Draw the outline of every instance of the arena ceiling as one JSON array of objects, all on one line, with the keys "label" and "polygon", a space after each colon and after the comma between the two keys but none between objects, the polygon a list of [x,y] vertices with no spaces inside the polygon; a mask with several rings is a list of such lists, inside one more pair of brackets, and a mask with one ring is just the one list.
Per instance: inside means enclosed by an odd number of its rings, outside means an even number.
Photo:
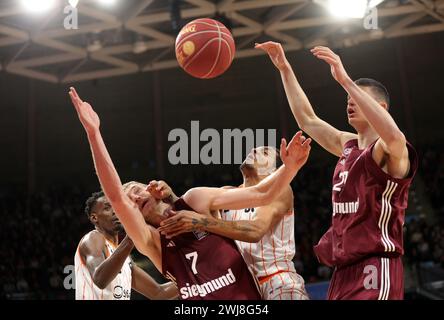
[{"label": "arena ceiling", "polygon": [[378,30],[366,30],[363,26],[363,20],[357,19],[340,20],[331,16],[324,7],[311,0],[181,0],[180,11],[172,9],[172,0],[118,0],[114,7],[104,7],[96,0],[78,0],[78,29],[68,30],[63,27],[67,15],[64,10],[70,0],[57,0],[58,5],[45,15],[33,15],[26,11],[17,0],[1,0],[0,8],[0,72],[7,72],[54,83],[67,83],[177,67],[174,50],[175,36],[178,31],[173,28],[172,17],[180,14],[182,25],[196,18],[218,16],[231,26],[237,47],[236,58],[246,58],[263,53],[252,48],[255,42],[271,40],[281,42],[287,51],[305,49],[319,44],[335,47],[351,46],[367,41],[444,31],[444,0],[386,0],[378,6]]}]

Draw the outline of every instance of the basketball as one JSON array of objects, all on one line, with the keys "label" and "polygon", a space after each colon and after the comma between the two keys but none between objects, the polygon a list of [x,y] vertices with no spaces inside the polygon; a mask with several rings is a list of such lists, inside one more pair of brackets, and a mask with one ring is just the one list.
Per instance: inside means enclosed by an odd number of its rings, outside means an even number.
[{"label": "basketball", "polygon": [[183,70],[194,77],[202,79],[207,79],[214,78],[222,74],[228,69],[232,62],[235,54],[235,45],[233,37],[230,31],[221,23],[213,19],[206,18],[194,20],[185,25],[179,33],[176,39],[175,49],[177,61]]}]

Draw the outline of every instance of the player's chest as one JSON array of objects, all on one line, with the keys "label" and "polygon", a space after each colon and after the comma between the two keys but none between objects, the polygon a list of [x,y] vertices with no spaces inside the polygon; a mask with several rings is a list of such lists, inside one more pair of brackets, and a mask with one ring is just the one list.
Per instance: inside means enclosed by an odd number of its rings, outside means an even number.
[{"label": "player's chest", "polygon": [[345,149],[345,155],[343,155],[336,165],[332,181],[332,191],[333,199],[352,200],[358,192],[359,193],[366,181],[365,160],[361,151],[353,149],[347,153],[347,149]]}]

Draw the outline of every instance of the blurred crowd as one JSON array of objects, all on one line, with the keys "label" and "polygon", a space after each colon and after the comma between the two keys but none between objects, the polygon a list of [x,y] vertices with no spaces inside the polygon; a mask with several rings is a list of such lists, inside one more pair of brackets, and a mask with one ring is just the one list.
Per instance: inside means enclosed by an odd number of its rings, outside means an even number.
[{"label": "blurred crowd", "polygon": [[73,258],[77,244],[81,237],[90,227],[85,214],[83,214],[83,205],[87,195],[78,189],[71,188],[53,188],[44,193],[39,193],[28,199],[23,192],[10,190],[0,192],[0,210],[2,218],[0,229],[0,278],[2,298],[17,299],[26,298],[45,299],[74,298],[74,290],[64,290],[63,281],[68,274],[64,274],[65,267],[73,264]]},{"label": "blurred crowd", "polygon": [[[0,226],[0,274],[1,298],[14,299],[74,299],[74,290],[64,289],[65,267],[73,264],[73,258],[78,243],[82,236],[92,228],[84,212],[84,203],[92,191],[86,188],[69,186],[71,187],[54,187],[43,193],[38,193],[31,197],[26,197],[26,192],[10,189],[0,191],[0,212],[2,219]],[[292,185],[295,196],[295,232],[296,254],[294,258],[295,267],[308,283],[330,280],[332,270],[319,264],[313,253],[313,247],[328,228],[331,221],[331,175],[335,163],[318,167],[308,166],[299,173]],[[405,227],[405,262],[412,264],[428,261],[444,266],[444,235],[443,220],[430,224],[419,211],[418,215],[407,216]],[[191,187],[200,185],[207,186],[241,185],[242,177],[237,168],[220,167],[209,167],[202,171],[184,170],[182,175],[176,174],[168,182],[174,187],[177,194],[181,194]],[[426,183],[427,190],[436,212],[443,213],[444,208],[439,200],[444,180],[444,155],[433,151],[426,151],[422,160],[420,173]],[[421,210],[417,199],[412,199],[413,206]]]}]

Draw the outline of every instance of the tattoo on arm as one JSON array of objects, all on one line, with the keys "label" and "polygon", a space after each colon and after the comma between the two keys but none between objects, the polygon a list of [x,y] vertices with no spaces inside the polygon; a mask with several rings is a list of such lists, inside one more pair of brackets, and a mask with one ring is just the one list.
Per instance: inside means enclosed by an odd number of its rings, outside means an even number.
[{"label": "tattoo on arm", "polygon": [[207,218],[203,218],[199,219],[194,218],[192,219],[193,231],[199,230],[197,229],[201,228],[206,229],[211,226],[219,227],[226,230],[234,229],[238,231],[249,233],[253,232],[255,231],[253,227],[249,223],[245,223],[233,221],[233,222],[229,221],[219,220],[212,221]]}]

